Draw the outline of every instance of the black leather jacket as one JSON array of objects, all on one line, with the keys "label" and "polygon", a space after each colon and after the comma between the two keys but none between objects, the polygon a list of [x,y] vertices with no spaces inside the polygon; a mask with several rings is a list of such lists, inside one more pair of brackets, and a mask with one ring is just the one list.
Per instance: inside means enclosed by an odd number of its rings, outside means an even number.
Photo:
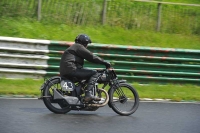
[{"label": "black leather jacket", "polygon": [[77,43],[73,44],[73,45],[66,49],[61,58],[60,65],[60,74],[61,76],[66,75],[77,69],[83,68],[84,63],[84,59],[85,59],[90,62],[100,64],[105,65],[105,61],[99,57],[90,52],[89,50],[82,45]]}]

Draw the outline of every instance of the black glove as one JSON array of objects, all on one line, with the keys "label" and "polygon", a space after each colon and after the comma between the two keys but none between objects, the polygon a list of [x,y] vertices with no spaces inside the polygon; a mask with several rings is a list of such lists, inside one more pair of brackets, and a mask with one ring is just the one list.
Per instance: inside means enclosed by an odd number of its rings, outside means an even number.
[{"label": "black glove", "polygon": [[108,62],[104,62],[106,67],[106,68],[110,68],[111,66],[112,65]]}]

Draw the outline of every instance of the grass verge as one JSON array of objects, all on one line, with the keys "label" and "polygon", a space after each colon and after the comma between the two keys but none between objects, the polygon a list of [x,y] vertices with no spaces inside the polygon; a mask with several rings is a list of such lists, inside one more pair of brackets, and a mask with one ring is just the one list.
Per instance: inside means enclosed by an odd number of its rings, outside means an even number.
[{"label": "grass verge", "polygon": [[[163,85],[155,84],[141,85],[137,83],[134,83],[132,84],[138,92],[141,99],[142,98],[161,99],[169,99],[173,101],[200,101],[200,86],[193,85],[187,84],[189,85],[177,85],[171,84]],[[0,85],[1,83],[0,90],[0,95],[5,95],[9,96],[18,95],[27,95],[32,97],[36,97],[40,96],[40,86],[42,85],[43,81],[43,79],[36,80],[30,79],[0,79]]]},{"label": "grass verge", "polygon": [[172,34],[163,33],[143,30],[126,30],[122,28],[117,27],[97,26],[81,26],[75,25],[69,26],[65,24],[58,24],[39,22],[24,18],[19,19],[7,18],[1,18],[0,25],[1,29],[0,32],[0,36],[7,36],[16,37],[29,38],[42,39],[53,40],[70,41],[74,41],[74,39],[78,34],[83,33],[88,34],[91,38],[94,43],[115,44],[125,45],[140,46],[158,47],[169,48],[175,48],[196,49],[200,49],[200,37],[197,35]]}]

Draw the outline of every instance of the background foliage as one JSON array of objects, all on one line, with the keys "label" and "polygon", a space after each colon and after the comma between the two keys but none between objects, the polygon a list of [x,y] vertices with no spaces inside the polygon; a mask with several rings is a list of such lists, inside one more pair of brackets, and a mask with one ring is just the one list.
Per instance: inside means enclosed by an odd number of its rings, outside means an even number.
[{"label": "background foliage", "polygon": [[[120,27],[124,29],[138,29],[142,30],[155,31],[157,23],[158,11],[158,3],[143,2],[139,2],[130,0],[108,0],[106,6],[104,6],[104,0],[47,0],[42,0],[41,9],[40,13],[42,22],[56,23],[60,24],[90,26],[101,26],[103,20],[105,21],[104,25],[115,27]],[[161,32],[165,33],[188,34],[200,34],[200,6],[188,6],[168,4],[162,4],[161,15]],[[1,0],[0,7],[0,17],[25,18],[33,19],[37,20],[38,10],[38,0]],[[105,7],[105,19],[103,19],[103,11]]]},{"label": "background foliage", "polygon": [[[177,6],[171,5],[164,5],[162,10],[162,24],[160,33],[155,31],[155,27],[157,4],[141,2],[135,2],[128,0],[123,1],[119,0],[109,0],[107,7],[107,13],[106,24],[102,26],[101,16],[102,14],[103,0],[58,0],[42,0],[42,17],[41,21],[37,21],[37,0],[1,0],[0,5],[0,36],[9,36],[27,38],[45,39],[52,40],[74,41],[75,36],[81,33],[85,33],[89,35],[94,43],[118,44],[125,45],[161,47],[196,49],[200,49],[199,24],[200,19],[199,16],[200,7]],[[200,4],[200,0],[169,0],[172,2],[182,2],[191,4]]]}]

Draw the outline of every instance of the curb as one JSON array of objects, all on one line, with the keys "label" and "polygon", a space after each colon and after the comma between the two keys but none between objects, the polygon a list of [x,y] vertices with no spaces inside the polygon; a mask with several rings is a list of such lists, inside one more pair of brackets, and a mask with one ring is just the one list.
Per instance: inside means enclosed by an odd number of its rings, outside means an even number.
[{"label": "curb", "polygon": [[0,95],[0,99],[35,99],[39,97],[40,96],[32,95]]},{"label": "curb", "polygon": [[[168,103],[166,102],[170,103],[168,102],[175,103],[191,103],[200,104],[200,101],[190,100],[186,100],[176,101],[169,99],[162,99],[156,98],[158,99],[146,98],[140,98],[140,101],[143,102],[164,102]],[[32,95],[0,95],[0,99],[38,99],[39,97],[40,96]]]}]

